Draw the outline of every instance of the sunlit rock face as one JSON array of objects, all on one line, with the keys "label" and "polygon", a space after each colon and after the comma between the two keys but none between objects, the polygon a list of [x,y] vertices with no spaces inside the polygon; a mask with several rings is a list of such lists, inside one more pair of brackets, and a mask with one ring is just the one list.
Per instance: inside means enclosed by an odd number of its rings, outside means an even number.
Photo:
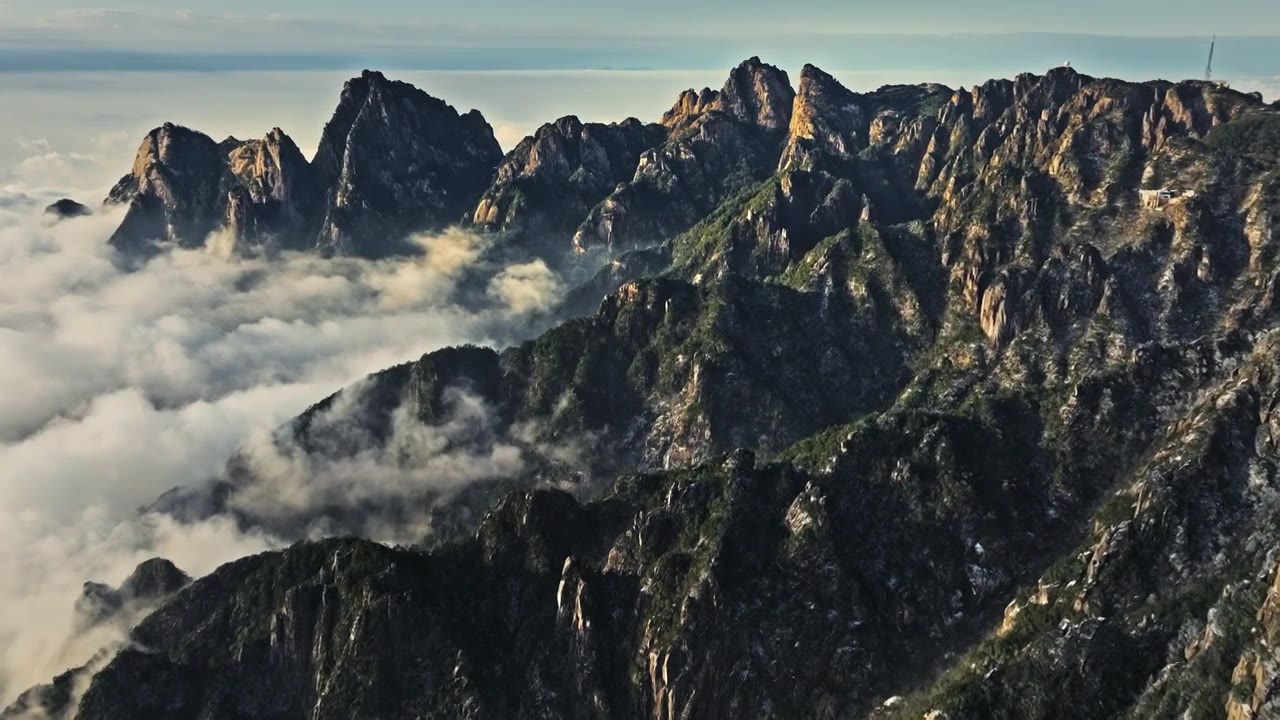
[{"label": "sunlit rock face", "polygon": [[662,124],[670,129],[667,141],[642,153],[630,181],[619,186],[582,221],[573,237],[574,248],[580,252],[601,247],[617,252],[659,244],[685,231],[720,202],[768,176],[776,165],[790,118],[795,95],[785,72],[752,57],[733,70],[721,91],[686,91],[662,118]]}]

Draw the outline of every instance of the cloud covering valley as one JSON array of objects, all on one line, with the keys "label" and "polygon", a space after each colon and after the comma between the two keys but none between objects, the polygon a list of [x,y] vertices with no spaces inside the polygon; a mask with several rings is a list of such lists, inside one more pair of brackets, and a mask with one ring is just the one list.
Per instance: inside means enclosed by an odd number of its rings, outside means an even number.
[{"label": "cloud covering valley", "polygon": [[[124,271],[106,240],[121,217],[117,210],[55,224],[40,211],[54,196],[47,191],[9,186],[0,191],[0,382],[6,390],[0,398],[0,540],[9,551],[0,558],[0,590],[7,611],[0,615],[0,707],[24,689],[88,658],[121,628],[107,628],[68,644],[74,602],[85,580],[119,583],[141,560],[163,555],[197,578],[227,560],[280,545],[283,540],[243,529],[222,517],[187,523],[137,511],[174,486],[198,486],[217,476],[238,447],[263,447],[270,431],[323,397],[373,372],[454,343],[507,344],[539,330],[562,288],[559,278],[539,262],[492,268],[464,305],[456,300],[485,249],[485,239],[457,230],[420,238],[422,257],[400,261],[327,260],[301,254],[270,258],[224,258],[211,251],[172,251],[131,272]],[[485,457],[439,457],[440,438],[406,435],[401,441],[417,449],[412,474],[376,473],[381,459],[367,456],[348,469],[393,478],[367,492],[384,495],[434,477],[446,485],[519,467],[518,449],[496,445]],[[278,502],[304,502],[305,487],[262,489]],[[483,422],[483,410],[461,401],[457,423]]]}]

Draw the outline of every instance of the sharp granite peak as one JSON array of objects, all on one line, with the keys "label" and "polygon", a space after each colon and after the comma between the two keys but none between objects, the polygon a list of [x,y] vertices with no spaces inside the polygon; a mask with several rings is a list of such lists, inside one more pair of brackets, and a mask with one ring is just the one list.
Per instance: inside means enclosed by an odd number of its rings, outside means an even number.
[{"label": "sharp granite peak", "polygon": [[[131,181],[138,218],[188,240],[226,224],[228,187],[263,217],[310,217],[314,248],[356,253],[365,238],[458,217],[550,257],[612,257],[564,310],[572,319],[509,349],[447,348],[384,371],[317,404],[278,433],[279,448],[316,464],[375,454],[412,457],[402,438],[450,427],[449,443],[481,458],[499,444],[520,454],[519,469],[444,492],[429,488],[390,507],[327,505],[265,519],[235,499],[272,480],[247,452],[234,458],[201,510],[301,537],[408,517],[433,530],[412,548],[333,538],[240,560],[177,589],[131,630],[129,647],[33,690],[0,718],[181,718],[929,718],[1263,718],[1280,716],[1280,563],[1280,109],[1216,83],[1098,79],[1064,67],[958,90],[925,83],[857,92],[809,65],[793,91],[786,73],[752,58],[732,71],[722,90],[686,91],[659,123],[553,121],[499,160],[478,116],[458,116],[424,95],[369,74],[348,84],[318,156],[282,185],[292,155],[283,137],[221,146],[179,127],[149,136]],[[322,210],[303,210],[306,182],[324,188]],[[445,177],[472,191],[433,195]]]},{"label": "sharp granite peak", "polygon": [[487,186],[502,154],[491,128],[477,110],[459,115],[451,106],[403,82],[389,80],[380,73],[368,71],[347,82],[333,116],[324,129],[315,158],[309,163],[288,136],[277,127],[260,140],[241,141],[231,137],[219,143],[198,132],[169,123],[150,132],[141,144],[131,173],[117,183],[105,202],[128,205],[128,213],[110,243],[127,252],[144,255],[155,251],[157,242],[199,248],[214,234],[225,252],[254,252],[276,248],[377,258],[411,251],[403,239],[411,233],[438,229],[461,220],[472,201]]}]

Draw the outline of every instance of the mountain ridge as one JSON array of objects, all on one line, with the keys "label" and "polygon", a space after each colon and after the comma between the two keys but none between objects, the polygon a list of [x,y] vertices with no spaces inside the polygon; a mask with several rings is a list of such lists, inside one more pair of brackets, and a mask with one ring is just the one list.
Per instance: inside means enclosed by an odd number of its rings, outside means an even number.
[{"label": "mountain ridge", "polygon": [[326,125],[314,159],[307,161],[292,140],[277,127],[260,140],[241,141],[230,137],[218,144],[202,133],[169,123],[150,132],[140,147],[133,168],[109,193],[105,203],[128,206],[127,214],[110,241],[113,246],[137,257],[156,252],[156,243],[202,248],[212,233],[222,232],[223,253],[249,253],[280,249],[375,257],[411,253],[403,238],[413,233],[440,229],[461,219],[473,195],[479,195],[502,155],[491,128],[477,110],[459,115],[451,106],[404,82],[389,80],[379,72],[369,71],[347,82],[334,115]]},{"label": "mountain ridge", "polygon": [[[647,133],[652,126],[547,125],[510,154],[472,220],[516,191],[511,178],[547,168],[545,198],[567,186],[593,229],[587,236],[554,208],[524,207],[557,228],[560,250],[603,246],[624,254],[590,285],[599,307],[511,350],[443,349],[336,396],[293,423],[282,443],[322,462],[351,454],[343,422],[390,439],[396,413],[429,428],[448,424],[458,392],[476,400],[494,425],[449,440],[482,447],[518,425],[528,458],[567,438],[590,438],[584,457],[543,464],[514,484],[482,484],[433,507],[458,521],[452,534],[412,549],[333,539],[238,561],[176,593],[132,632],[133,646],[103,665],[58,678],[49,693],[51,716],[298,717],[930,717],[1265,717],[1276,711],[1275,577],[1280,306],[1280,147],[1265,144],[1280,115],[1257,99],[1214,84],[1095,80],[1066,67],[960,90],[924,85],[856,93],[809,65],[792,91],[785,74],[753,57],[734,70],[721,91],[685,92],[663,120],[668,139],[637,154],[635,176],[610,189],[580,182],[593,133]],[[270,480],[243,467],[231,490]],[[352,415],[324,415],[339,405],[363,408]]]}]

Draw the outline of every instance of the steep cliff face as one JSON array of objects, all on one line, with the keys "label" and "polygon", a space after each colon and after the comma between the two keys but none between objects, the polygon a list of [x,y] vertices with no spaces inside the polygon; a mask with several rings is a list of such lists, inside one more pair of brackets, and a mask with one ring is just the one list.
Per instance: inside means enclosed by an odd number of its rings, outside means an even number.
[{"label": "steep cliff face", "polygon": [[314,164],[326,188],[327,208],[318,241],[320,252],[372,256],[396,254],[398,242],[409,233],[462,221],[486,187],[502,155],[491,128],[477,110],[459,115],[451,106],[407,84],[387,79],[380,73],[368,72],[348,83],[334,116],[325,129]]},{"label": "steep cliff face", "polygon": [[779,171],[815,169],[828,159],[846,160],[855,156],[869,144],[870,119],[867,115],[867,100],[847,89],[831,76],[812,65],[805,65],[801,73],[791,115],[786,145],[779,163]]},{"label": "steep cliff face", "polygon": [[413,249],[403,242],[407,235],[461,221],[489,180],[501,154],[490,127],[476,110],[461,116],[450,106],[404,83],[388,80],[379,73],[367,72],[347,84],[333,118],[326,127],[314,162],[307,162],[293,141],[277,127],[260,140],[240,141],[231,137],[219,144],[199,132],[168,124],[151,132],[140,146],[133,170],[111,190],[106,202],[129,205],[129,212],[110,242],[125,252],[145,256],[166,243],[186,248],[206,246],[225,253],[248,253],[284,249],[378,257]]},{"label": "steep cliff face", "polygon": [[106,199],[106,203],[128,205],[128,211],[120,227],[110,239],[111,244],[127,252],[146,253],[154,242],[167,242],[183,247],[200,247],[223,219],[224,196],[222,186],[225,165],[221,148],[210,137],[180,126],[166,124],[148,134],[139,147],[131,173],[123,177],[112,189]]}]

